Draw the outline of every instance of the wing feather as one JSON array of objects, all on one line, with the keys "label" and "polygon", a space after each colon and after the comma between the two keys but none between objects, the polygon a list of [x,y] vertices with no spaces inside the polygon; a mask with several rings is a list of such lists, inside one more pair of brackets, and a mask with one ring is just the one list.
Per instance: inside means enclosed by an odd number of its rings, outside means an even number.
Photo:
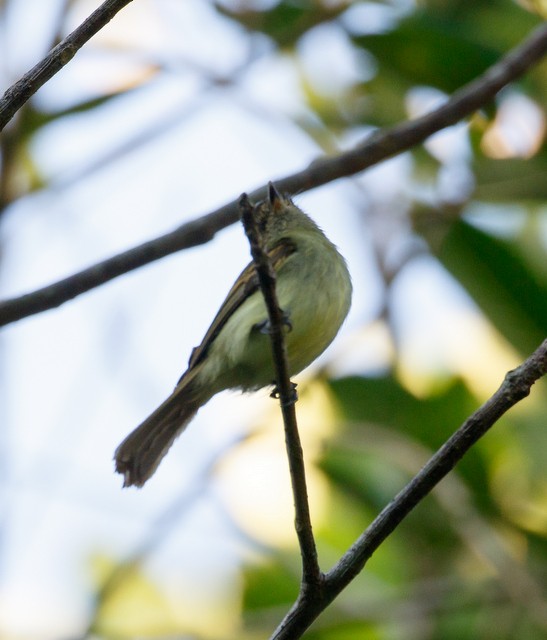
[{"label": "wing feather", "polygon": [[[200,345],[194,348],[190,357],[188,368],[189,371],[202,361],[211,345],[228,320],[233,314],[260,286],[254,265],[251,261],[241,273],[232,287],[205,335]],[[286,261],[297,249],[296,244],[290,238],[284,238],[268,251],[268,255],[273,268],[276,273]]]}]

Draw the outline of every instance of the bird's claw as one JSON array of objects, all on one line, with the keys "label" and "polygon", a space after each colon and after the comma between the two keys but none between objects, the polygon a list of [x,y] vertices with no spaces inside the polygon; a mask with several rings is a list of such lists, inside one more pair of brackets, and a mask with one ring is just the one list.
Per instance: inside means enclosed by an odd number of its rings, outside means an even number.
[{"label": "bird's claw", "polygon": [[[272,331],[272,327],[269,318],[257,324],[256,323],[255,327],[259,332],[263,334],[270,335]],[[288,332],[292,331],[293,327],[291,322],[289,313],[281,310],[282,316],[282,325],[288,328]]]},{"label": "bird's claw", "polygon": [[[291,396],[289,400],[288,404],[292,404],[298,400],[298,394],[296,390],[297,388],[297,383],[290,381],[291,389]],[[275,386],[269,396],[274,399],[279,399],[280,395],[279,390],[276,384],[274,382]]]}]

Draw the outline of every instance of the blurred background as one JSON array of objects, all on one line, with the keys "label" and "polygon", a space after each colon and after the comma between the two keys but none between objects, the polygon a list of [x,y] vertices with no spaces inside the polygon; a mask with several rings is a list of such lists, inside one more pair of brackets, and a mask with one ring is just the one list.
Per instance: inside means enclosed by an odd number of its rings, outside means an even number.
[{"label": "blurred background", "polygon": [[[241,228],[233,225],[204,246],[174,255],[113,281],[56,309],[4,327],[0,339],[0,637],[32,640],[71,638],[268,638],[297,595],[300,568],[280,416],[266,389],[253,395],[221,394],[202,410],[143,490],[122,489],[111,458],[119,441],[168,395],[250,252]],[[384,2],[143,0],[132,2],[20,111],[1,136],[0,213],[0,294],[3,299],[28,292],[170,230],[270,181],[305,167],[317,157],[349,148],[375,130],[429,111],[523,40],[544,17],[545,3],[528,0],[388,0]],[[312,514],[323,570],[327,570],[445,439],[499,386],[506,371],[521,362],[547,336],[547,150],[545,143],[547,63],[543,62],[465,123],[446,129],[415,149],[359,175],[297,196],[295,201],[321,225],[348,260],[356,291],[351,315],[330,349],[299,378],[298,416],[307,460]],[[330,640],[537,639],[547,636],[547,389],[540,381],[531,396],[505,416],[376,553],[364,571],[305,636]],[[1,88],[6,89],[97,7],[99,0],[5,0],[0,3]]]}]

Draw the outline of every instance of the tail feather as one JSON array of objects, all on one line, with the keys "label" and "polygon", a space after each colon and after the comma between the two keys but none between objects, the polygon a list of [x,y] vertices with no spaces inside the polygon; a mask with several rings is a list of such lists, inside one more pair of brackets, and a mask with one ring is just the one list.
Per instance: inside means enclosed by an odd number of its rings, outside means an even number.
[{"label": "tail feather", "polygon": [[192,385],[179,384],[172,394],[144,421],[122,441],[116,450],[114,457],[116,466],[116,471],[124,476],[124,487],[135,485],[141,487],[153,474],[161,461],[175,440],[186,427],[198,410],[207,401],[195,396],[188,387]]}]

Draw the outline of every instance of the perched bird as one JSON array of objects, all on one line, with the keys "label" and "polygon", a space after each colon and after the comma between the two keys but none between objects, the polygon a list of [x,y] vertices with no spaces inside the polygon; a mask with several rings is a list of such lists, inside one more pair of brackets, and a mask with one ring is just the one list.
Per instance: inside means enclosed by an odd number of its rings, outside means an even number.
[{"label": "perched bird", "polygon": [[[255,269],[252,261],[242,272],[231,289],[199,346],[193,350],[187,368],[170,396],[120,444],[115,453],[116,470],[124,476],[124,486],[142,486],[152,475],[177,436],[184,430],[200,408],[216,394],[227,389],[250,391],[275,384],[270,335],[267,330],[268,316]],[[257,206],[254,215],[264,246],[276,275],[276,290],[279,303],[287,318],[286,341],[289,375],[297,374],[319,356],[334,339],[350,309],[352,290],[350,276],[344,259],[318,226],[286,196],[281,194],[270,184],[267,199]]]}]

